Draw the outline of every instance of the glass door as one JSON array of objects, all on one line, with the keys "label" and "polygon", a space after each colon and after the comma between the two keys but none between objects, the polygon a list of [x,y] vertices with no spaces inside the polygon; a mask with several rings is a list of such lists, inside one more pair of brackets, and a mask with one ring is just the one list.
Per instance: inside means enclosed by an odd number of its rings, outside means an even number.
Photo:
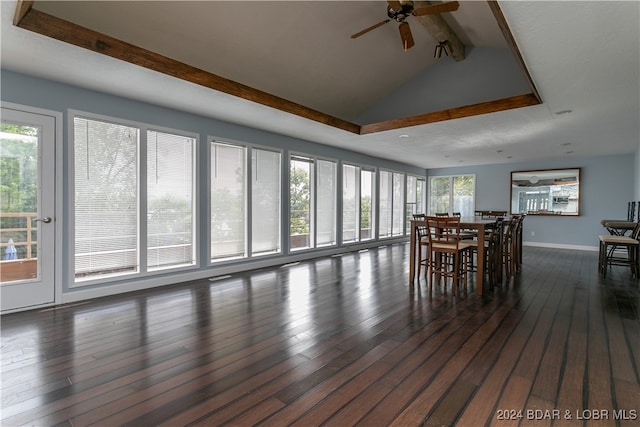
[{"label": "glass door", "polygon": [[0,146],[0,303],[2,312],[32,307],[54,302],[55,288],[54,260],[55,252],[55,117],[32,113],[3,107],[1,111]]}]

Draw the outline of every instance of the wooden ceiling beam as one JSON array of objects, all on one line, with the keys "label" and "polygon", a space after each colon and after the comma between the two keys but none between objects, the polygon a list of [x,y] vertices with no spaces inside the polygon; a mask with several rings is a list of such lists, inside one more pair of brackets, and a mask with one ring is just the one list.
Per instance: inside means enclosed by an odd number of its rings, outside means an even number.
[{"label": "wooden ceiling beam", "polygon": [[428,113],[402,118],[389,120],[382,122],[363,125],[360,134],[369,134],[409,127],[474,116],[530,106],[536,105],[540,103],[536,97],[532,94],[524,94],[501,99]]},{"label": "wooden ceiling beam", "polygon": [[540,95],[528,70],[521,53],[517,45],[514,37],[510,29],[499,5],[496,0],[489,0],[488,4],[505,39],[509,48],[511,51],[528,84],[533,95],[542,103]]},{"label": "wooden ceiling beam", "polygon": [[17,26],[27,13],[32,9],[35,0],[18,0],[15,11],[13,21],[13,25]]},{"label": "wooden ceiling beam", "polygon": [[[465,46],[460,40],[458,36],[440,14],[417,16],[415,17],[421,24],[438,43],[447,39],[452,51],[452,56],[457,63],[465,59]],[[432,5],[433,3],[429,1],[414,1],[414,8],[416,9]]]},{"label": "wooden ceiling beam", "polygon": [[178,61],[65,20],[40,11],[35,8],[29,8],[16,25],[22,28],[43,35],[151,70],[211,89],[225,93],[288,113],[353,133],[358,134],[360,130],[360,126],[345,120],[323,113],[293,102]]},{"label": "wooden ceiling beam", "polygon": [[[493,12],[526,76],[528,78],[532,93],[424,114],[363,125],[359,125],[312,109],[183,63],[45,13],[33,8],[34,0],[18,0],[14,17],[14,25],[39,34],[102,54],[170,76],[292,114],[349,132],[362,135],[490,113],[540,104],[542,102],[537,92],[503,16],[495,1],[489,1]],[[464,53],[463,46],[452,31],[446,35],[455,53]],[[462,46],[456,49],[457,42]]]}]

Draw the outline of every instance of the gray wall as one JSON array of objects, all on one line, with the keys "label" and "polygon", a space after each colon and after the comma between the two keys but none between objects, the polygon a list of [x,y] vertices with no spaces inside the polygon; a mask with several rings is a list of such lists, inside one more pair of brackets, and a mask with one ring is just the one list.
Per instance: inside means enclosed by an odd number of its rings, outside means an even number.
[{"label": "gray wall", "polygon": [[464,61],[456,62],[450,57],[443,56],[434,66],[393,91],[367,111],[362,113],[356,121],[363,124],[410,116],[473,104],[528,93],[530,88],[512,54],[508,49],[471,47],[466,50],[466,57]]},{"label": "gray wall", "polygon": [[[467,173],[475,173],[477,178],[476,205],[478,209],[509,209],[509,177],[512,170],[549,168],[582,167],[582,195],[581,216],[576,218],[538,217],[529,217],[525,223],[525,239],[530,242],[581,247],[595,247],[598,234],[603,232],[599,221],[604,218],[626,218],[626,202],[633,199],[640,200],[640,146],[635,155],[588,158],[564,159],[540,163],[485,166],[428,170],[428,175],[445,175]],[[58,111],[64,114],[64,140],[68,142],[67,127],[67,109],[73,109],[193,132],[200,133],[200,159],[206,159],[206,139],[208,135],[275,147],[387,168],[424,176],[425,170],[418,168],[314,143],[232,124],[114,96],[2,70],[0,74],[3,101]],[[64,231],[69,229],[66,218],[69,204],[68,183],[68,146],[65,142],[63,156],[65,163],[63,205],[66,211],[63,219]],[[157,283],[170,283],[179,280],[168,274],[167,280],[153,279],[154,283],[148,285],[136,284],[139,288],[153,286]],[[199,181],[206,182],[206,168],[201,163]],[[203,259],[200,274],[216,274],[205,267],[206,263]],[[69,275],[65,270],[63,277],[64,289],[68,291]],[[206,218],[206,203],[202,203],[199,214],[201,219]],[[70,252],[66,234],[62,249],[66,255]],[[206,242],[203,238],[200,250],[202,254],[206,254]],[[233,271],[220,269],[216,270],[220,275]],[[65,301],[82,298],[66,296]],[[535,238],[530,236],[531,231],[535,232]],[[62,267],[66,268],[66,258]]]},{"label": "gray wall", "polygon": [[476,174],[476,210],[510,210],[510,172],[521,170],[581,167],[581,186],[580,217],[528,216],[524,224],[524,239],[526,243],[548,246],[571,247],[589,249],[597,249],[598,235],[605,232],[600,223],[601,219],[627,219],[627,204],[634,196],[634,178],[638,175],[637,156],[620,155],[614,156],[569,158],[538,162],[435,169],[428,170],[428,176],[436,176],[466,174]]},{"label": "gray wall", "polygon": [[635,195],[634,200],[639,201],[640,201],[640,139],[638,145],[638,150],[636,151],[635,158],[635,175],[634,179],[635,189],[634,193]]},{"label": "gray wall", "polygon": [[181,130],[199,133],[201,137],[201,148],[206,148],[206,139],[208,135],[244,142],[264,145],[338,159],[402,171],[424,176],[424,169],[337,148],[246,127],[119,97],[4,70],[0,71],[0,79],[2,90],[0,97],[4,101],[63,112],[65,119],[65,142],[68,138],[66,132],[67,109],[72,109]]},{"label": "gray wall", "polygon": [[[88,286],[82,289],[70,289],[69,284],[73,282],[72,275],[68,270],[68,258],[71,253],[69,234],[70,227],[69,220],[70,198],[69,189],[70,169],[68,164],[70,145],[68,122],[68,109],[76,110],[180,130],[198,133],[200,137],[198,150],[199,196],[201,200],[198,215],[201,230],[206,230],[208,196],[207,191],[207,137],[212,136],[229,140],[274,147],[285,150],[285,157],[288,150],[371,166],[375,166],[422,176],[427,175],[424,169],[311,142],[228,123],[208,118],[55,82],[5,70],[0,70],[1,101],[55,111],[64,113],[63,152],[64,166],[61,175],[64,189],[61,201],[63,206],[62,231],[62,283],[65,302],[85,297],[70,295],[85,292],[87,298],[117,292],[113,286],[121,286],[121,291],[128,291],[132,286],[149,287],[202,277],[283,263],[295,258],[299,259],[308,258],[323,252],[308,252],[270,258],[265,257],[255,261],[239,261],[233,265],[227,264],[222,267],[207,267],[207,239],[200,239],[200,269],[190,275],[173,273],[159,274],[152,279],[117,279],[108,285]],[[89,293],[85,289],[94,290],[108,287],[109,291]],[[360,246],[373,246],[380,243],[368,242]],[[333,248],[324,252],[338,252],[341,248]],[[283,220],[286,214],[283,204]],[[337,221],[341,223],[340,212]],[[141,284],[145,280],[150,283]],[[287,240],[283,235],[283,242]],[[284,234],[287,229],[283,227]]]}]

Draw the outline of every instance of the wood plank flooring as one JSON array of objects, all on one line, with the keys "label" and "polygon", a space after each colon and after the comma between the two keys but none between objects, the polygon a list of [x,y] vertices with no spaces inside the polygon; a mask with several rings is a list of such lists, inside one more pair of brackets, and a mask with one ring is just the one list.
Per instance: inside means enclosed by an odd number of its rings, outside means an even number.
[{"label": "wood plank flooring", "polygon": [[435,287],[430,296],[423,278],[419,284],[408,285],[408,244],[398,244],[286,266],[243,273],[215,282],[205,280],[2,317],[1,425],[54,426],[181,426],[185,425],[284,426],[389,426],[640,426],[640,291],[628,268],[614,267],[604,280],[597,273],[597,253],[525,247],[522,273],[478,298],[472,281],[467,295],[454,296]]}]

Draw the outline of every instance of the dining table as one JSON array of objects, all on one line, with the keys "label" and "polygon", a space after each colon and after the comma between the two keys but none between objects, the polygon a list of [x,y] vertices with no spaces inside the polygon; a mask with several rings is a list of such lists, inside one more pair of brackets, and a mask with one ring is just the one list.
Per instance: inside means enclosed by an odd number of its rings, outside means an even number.
[{"label": "dining table", "polygon": [[[413,284],[416,276],[416,257],[420,249],[418,239],[418,226],[427,227],[427,221],[423,219],[411,220],[410,243],[409,278],[410,284]],[[469,230],[475,230],[478,236],[484,236],[487,229],[496,223],[496,219],[487,218],[479,216],[460,217],[460,229]],[[479,296],[483,294],[484,271],[485,263],[485,250],[477,250],[476,288],[476,292]]]}]

